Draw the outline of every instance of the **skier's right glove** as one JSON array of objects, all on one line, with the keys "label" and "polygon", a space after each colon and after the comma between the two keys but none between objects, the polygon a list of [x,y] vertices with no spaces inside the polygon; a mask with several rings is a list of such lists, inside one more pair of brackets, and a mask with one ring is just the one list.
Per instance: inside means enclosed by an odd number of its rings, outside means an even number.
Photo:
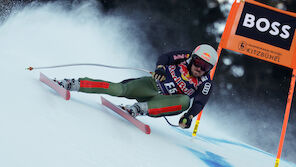
[{"label": "skier's right glove", "polygon": [[190,114],[186,113],[180,118],[179,122],[179,126],[184,129],[186,129],[190,127],[191,125],[192,120],[193,116],[194,115],[188,115]]},{"label": "skier's right glove", "polygon": [[166,79],[166,75],[165,68],[163,65],[158,65],[155,71],[152,75],[152,76],[155,80],[159,80],[161,82],[165,80]]}]

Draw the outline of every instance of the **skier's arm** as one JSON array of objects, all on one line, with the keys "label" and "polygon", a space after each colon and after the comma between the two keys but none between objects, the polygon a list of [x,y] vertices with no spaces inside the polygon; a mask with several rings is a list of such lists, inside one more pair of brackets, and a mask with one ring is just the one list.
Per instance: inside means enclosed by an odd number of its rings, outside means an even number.
[{"label": "skier's arm", "polygon": [[192,115],[194,117],[203,109],[207,102],[209,98],[212,91],[212,86],[211,81],[206,81],[208,82],[204,82],[200,87],[197,94],[194,98],[192,106],[188,111],[188,115]]},{"label": "skier's arm", "polygon": [[175,52],[171,52],[163,54],[161,56],[160,55],[156,64],[157,68],[159,66],[171,65],[178,64],[182,62],[187,60],[190,56],[191,52],[187,51],[173,51]]},{"label": "skier's arm", "polygon": [[158,60],[156,64],[156,68],[154,73],[152,75],[153,78],[162,82],[163,81],[166,79],[166,67],[164,66],[169,65],[178,64],[182,62],[187,60],[190,56],[190,52],[188,51],[173,51],[175,52],[171,52],[161,55],[158,59]]},{"label": "skier's arm", "polygon": [[194,98],[193,103],[190,109],[180,118],[179,122],[179,126],[182,128],[189,128],[191,124],[193,117],[195,117],[204,107],[208,100],[211,93],[212,89],[211,81],[210,80],[206,82],[205,82],[201,85],[197,91],[197,95]]}]

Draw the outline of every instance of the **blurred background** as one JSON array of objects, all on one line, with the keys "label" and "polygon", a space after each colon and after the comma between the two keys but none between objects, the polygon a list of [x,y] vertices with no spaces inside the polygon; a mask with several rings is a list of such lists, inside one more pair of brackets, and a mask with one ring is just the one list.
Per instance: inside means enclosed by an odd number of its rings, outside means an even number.
[{"label": "blurred background", "polygon": [[[259,60],[245,55],[223,50],[218,65],[214,80],[215,88],[201,120],[201,127],[204,126],[202,120],[208,117],[213,118],[219,126],[223,128],[228,133],[242,141],[255,146],[276,155],[279,141],[292,70],[284,67]],[[112,15],[116,17],[122,17],[131,20],[131,24],[141,30],[141,32],[135,31],[141,40],[141,45],[146,46],[150,49],[143,50],[143,55],[136,55],[140,57],[146,56],[150,62],[155,62],[158,56],[163,53],[175,50],[193,50],[198,44],[207,43],[217,48],[233,1],[223,0],[110,0],[92,0],[98,2],[97,8],[105,15]],[[85,0],[0,0],[0,21],[2,25],[10,15],[27,5],[32,4],[36,5],[44,3],[57,2],[65,6],[70,9]],[[296,151],[296,118],[295,93],[291,111],[282,157],[295,163]],[[296,0],[260,0],[259,2],[287,11],[296,12]],[[154,66],[149,66],[150,70],[154,70]]]}]

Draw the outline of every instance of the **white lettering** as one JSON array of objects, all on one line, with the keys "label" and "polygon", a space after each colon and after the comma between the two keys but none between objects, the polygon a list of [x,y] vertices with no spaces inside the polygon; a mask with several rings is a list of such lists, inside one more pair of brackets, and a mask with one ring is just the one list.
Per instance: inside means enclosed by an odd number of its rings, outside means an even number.
[{"label": "white lettering", "polygon": [[250,28],[254,27],[255,23],[255,16],[250,14],[246,13],[245,18],[243,24],[243,26]]},{"label": "white lettering", "polygon": [[271,22],[266,18],[258,18],[256,21],[256,17],[254,15],[247,13],[246,12],[245,17],[243,22],[243,26],[248,28],[252,28],[255,26],[257,30],[258,30],[261,32],[266,32],[268,31],[271,35],[275,36],[279,35],[281,38],[286,39],[290,37],[290,33],[289,31],[291,28],[291,26],[287,25],[281,25],[281,23],[274,21],[276,22]]},{"label": "white lettering", "polygon": [[168,82],[170,83],[165,83],[164,85],[170,94],[173,94],[177,92],[177,88],[176,90],[175,85],[173,82]]},{"label": "white lettering", "polygon": [[204,82],[208,80],[208,77],[206,76],[202,76],[201,79],[202,82]]},{"label": "white lettering", "polygon": [[281,24],[278,22],[273,22],[271,25],[272,30],[269,31],[270,34],[275,36],[279,34],[279,28],[278,28]]},{"label": "white lettering", "polygon": [[290,34],[288,30],[289,30],[292,28],[288,25],[284,25],[282,28],[283,33],[280,34],[280,38],[281,37],[285,39],[289,38]]},{"label": "white lettering", "polygon": [[[177,85],[181,90],[184,93],[190,96],[191,95],[195,92],[194,91],[193,89],[189,89],[186,87],[186,83],[182,80],[182,78],[177,76],[174,70],[175,68],[176,70],[176,66],[174,65],[170,65],[169,68],[170,73],[173,79]],[[169,82],[171,83],[164,84],[166,88],[170,94],[173,94],[178,92],[178,90],[179,89],[175,88],[175,84],[173,82]]]},{"label": "white lettering", "polygon": [[[259,18],[256,23],[256,27],[258,30],[262,32],[266,32],[270,27],[270,22],[265,18]],[[264,25],[262,28],[262,23],[264,23]]]}]

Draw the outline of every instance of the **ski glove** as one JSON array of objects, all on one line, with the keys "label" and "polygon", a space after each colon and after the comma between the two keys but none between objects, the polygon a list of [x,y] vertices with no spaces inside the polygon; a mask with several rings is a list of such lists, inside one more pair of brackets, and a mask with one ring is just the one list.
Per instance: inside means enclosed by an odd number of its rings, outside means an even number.
[{"label": "ski glove", "polygon": [[155,80],[159,80],[161,82],[165,80],[166,79],[166,75],[165,68],[163,65],[158,65],[155,71],[152,75],[152,76]]},{"label": "ski glove", "polygon": [[191,125],[192,120],[193,116],[188,114],[189,113],[185,113],[180,119],[179,122],[179,126],[184,129],[186,129],[190,127]]}]

